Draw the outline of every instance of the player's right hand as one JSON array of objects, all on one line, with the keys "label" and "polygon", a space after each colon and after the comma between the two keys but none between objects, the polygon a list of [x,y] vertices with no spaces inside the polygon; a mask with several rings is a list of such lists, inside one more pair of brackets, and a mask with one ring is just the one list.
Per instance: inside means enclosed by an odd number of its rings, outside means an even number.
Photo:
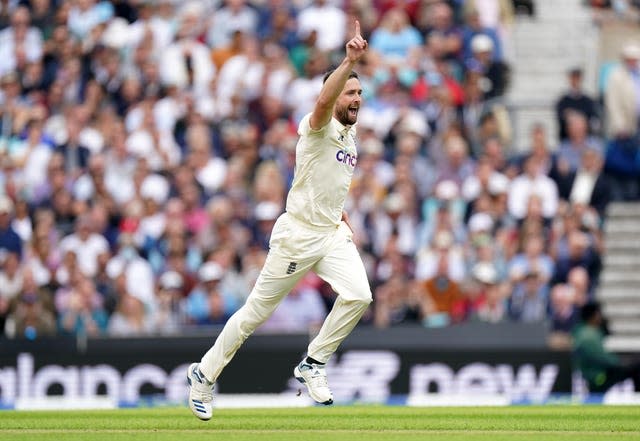
[{"label": "player's right hand", "polygon": [[354,62],[358,61],[364,54],[368,48],[368,44],[366,40],[362,37],[360,28],[360,24],[357,19],[355,22],[355,34],[353,38],[347,42],[346,47],[347,58],[351,61]]}]

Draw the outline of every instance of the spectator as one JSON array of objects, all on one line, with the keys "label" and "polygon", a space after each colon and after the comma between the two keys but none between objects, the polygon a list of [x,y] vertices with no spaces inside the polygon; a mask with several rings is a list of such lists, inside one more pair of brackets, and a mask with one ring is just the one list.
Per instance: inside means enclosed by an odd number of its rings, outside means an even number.
[{"label": "spectator", "polygon": [[[499,61],[503,60],[502,42],[496,30],[497,26],[494,26],[498,23],[493,23],[494,27],[488,27],[483,21],[482,13],[484,9],[471,8],[465,12],[466,20],[462,35],[463,41],[463,58],[465,62],[473,59],[474,55],[474,51],[471,44],[474,37],[478,35],[484,35],[491,39],[493,49],[492,52],[493,59]],[[466,2],[469,4],[474,2]]]},{"label": "spectator", "polygon": [[80,40],[84,39],[89,36],[96,27],[108,21],[113,15],[113,7],[110,2],[106,1],[92,0],[79,0],[74,3],[69,11],[68,20],[67,24],[72,33]]},{"label": "spectator", "polygon": [[373,323],[376,327],[383,328],[402,323],[407,323],[416,322],[421,315],[420,308],[407,301],[408,287],[406,279],[401,274],[396,274],[391,277],[383,284],[378,287],[375,291],[374,314]]},{"label": "spectator", "polygon": [[346,16],[342,10],[326,0],[313,0],[309,5],[301,10],[298,16],[298,35],[302,38],[315,31],[317,36],[317,46],[319,50],[329,52],[337,49],[342,45],[345,40]]},{"label": "spectator", "polygon": [[155,326],[153,318],[145,309],[145,305],[142,300],[131,294],[126,293],[118,299],[118,303],[115,311],[108,320],[107,333],[112,336],[136,336],[153,334],[155,331]]},{"label": "spectator", "polygon": [[46,143],[43,134],[43,121],[40,119],[31,119],[27,125],[27,138],[21,143],[21,147],[17,149],[20,152],[13,158],[17,161],[17,165],[23,167],[23,175],[26,185],[28,198],[31,198],[34,190],[42,185],[46,179],[46,167],[52,155],[52,149],[50,145]]},{"label": "spectator", "polygon": [[580,164],[582,152],[587,149],[593,149],[602,152],[603,150],[600,140],[594,137],[588,136],[588,123],[586,117],[580,113],[569,111],[566,116],[567,130],[567,138],[559,145],[557,156],[557,170],[559,174],[567,174],[576,171]]},{"label": "spectator", "polygon": [[16,232],[12,225],[12,219],[14,211],[14,205],[11,199],[5,195],[0,195],[0,251],[3,250],[10,253],[15,253],[19,259],[22,257],[23,247],[21,238]]},{"label": "spectator", "polygon": [[610,138],[623,140],[632,138],[637,134],[640,111],[637,104],[640,100],[637,85],[637,78],[639,74],[640,46],[634,43],[627,43],[621,50],[622,63],[614,68],[608,78],[605,88],[605,112],[607,116],[607,134]]},{"label": "spectator", "polygon": [[556,115],[559,131],[558,136],[560,140],[565,140],[568,136],[568,116],[572,110],[583,115],[588,123],[588,130],[590,134],[598,134],[601,128],[600,114],[598,106],[595,100],[586,94],[582,87],[583,77],[583,72],[581,68],[573,68],[568,72],[569,86],[569,90],[558,99],[555,105]]},{"label": "spectator", "polygon": [[31,340],[38,338],[56,335],[56,321],[53,312],[50,293],[45,293],[40,290],[38,290],[30,274],[25,280],[24,288],[18,297],[14,299],[12,311],[7,318],[7,322],[5,328],[5,334],[11,338],[25,338]]},{"label": "spectator", "polygon": [[570,232],[558,242],[558,246],[555,275],[554,280],[559,283],[567,281],[569,273],[573,268],[580,267],[584,268],[587,272],[592,285],[597,282],[601,268],[601,260],[599,251],[597,250],[595,241],[593,237],[586,233],[578,230],[575,230]]},{"label": "spectator", "polygon": [[186,309],[187,315],[190,321],[195,324],[223,325],[238,306],[231,297],[224,295],[220,290],[220,282],[223,277],[223,271],[220,265],[214,262],[207,262],[198,270],[198,276],[200,284],[189,294],[186,304]]},{"label": "spectator", "polygon": [[523,252],[516,255],[509,263],[509,276],[512,283],[517,284],[521,282],[530,274],[534,274],[545,283],[548,283],[554,275],[554,263],[551,257],[545,253],[545,243],[542,235],[534,235],[532,234],[524,238]]},{"label": "spectator", "polygon": [[23,5],[14,9],[11,14],[11,25],[0,32],[0,76],[1,76],[13,71],[23,71],[28,63],[36,62],[40,60],[43,54],[43,50],[42,33],[40,29],[31,25],[31,14],[29,8]]},{"label": "spectator", "polygon": [[510,297],[508,309],[510,318],[517,321],[530,323],[533,322],[541,322],[546,320],[547,315],[548,293],[548,286],[543,275],[535,270],[527,272],[524,276],[523,281],[514,286]]},{"label": "spectator", "polygon": [[[148,261],[140,257],[133,235],[130,233],[121,233],[118,239],[118,244],[116,252],[106,265],[106,272],[113,280],[123,274],[125,281],[125,289],[127,294],[132,296],[141,301],[145,307],[151,309],[154,305],[155,301],[154,296],[154,282],[152,269]],[[132,306],[129,301],[126,307]]]},{"label": "spectator", "polygon": [[558,284],[552,287],[550,294],[550,312],[551,330],[556,333],[569,334],[577,323],[578,315],[579,311],[575,293],[572,287],[566,284]]},{"label": "spectator", "polygon": [[69,112],[66,119],[66,139],[56,147],[55,151],[62,155],[65,173],[73,180],[77,179],[84,171],[88,165],[89,157],[91,152],[82,142],[80,136],[83,126],[86,122],[86,116],[78,112]]},{"label": "spectator", "polygon": [[537,158],[530,157],[525,161],[524,168],[524,173],[516,177],[512,182],[509,192],[508,201],[509,213],[515,218],[521,221],[525,216],[529,199],[533,196],[537,196],[540,200],[542,204],[542,214],[544,218],[549,219],[553,218],[556,213],[558,206],[558,189],[556,183],[542,172],[541,164]]},{"label": "spectator", "polygon": [[424,287],[426,299],[428,305],[423,322],[427,326],[440,326],[461,321],[463,312],[461,307],[463,295],[462,287],[455,281],[449,278],[448,263],[446,256],[441,256],[438,262],[438,267],[434,276],[424,282]]},{"label": "spectator", "polygon": [[501,320],[506,314],[506,308],[503,303],[496,300],[500,297],[496,291],[500,291],[502,282],[494,265],[490,262],[480,262],[471,268],[470,275],[470,282],[465,294],[463,301],[463,316],[466,320],[473,319],[481,320],[491,322]]},{"label": "spectator", "polygon": [[560,198],[574,204],[593,207],[601,218],[605,215],[605,211],[610,199],[610,188],[608,178],[602,173],[603,159],[600,150],[590,148],[582,152],[581,164],[575,172],[570,172],[565,175],[559,175],[556,179]]},{"label": "spectator", "polygon": [[604,92],[605,111],[607,124],[606,132],[611,141],[607,151],[606,162],[606,171],[612,176],[612,188],[613,198],[619,200],[634,200],[640,196],[640,191],[638,180],[640,173],[636,160],[638,149],[637,143],[638,123],[640,116],[640,92],[637,85],[640,74],[640,45],[633,43],[628,43],[623,47],[621,52],[622,64],[613,68],[608,77]]},{"label": "spectator", "polygon": [[185,321],[183,306],[183,294],[184,284],[182,276],[178,273],[174,271],[167,271],[159,277],[155,298],[156,298],[156,309],[152,311],[151,316],[153,323],[153,329],[160,334],[173,334],[178,333]]},{"label": "spectator", "polygon": [[426,3],[424,7],[420,25],[422,33],[426,36],[427,41],[438,41],[433,45],[437,47],[438,58],[443,58],[449,60],[457,59],[462,48],[462,39],[461,32],[458,25],[454,21],[453,9],[445,2],[438,1],[430,4]]},{"label": "spectator", "polygon": [[244,0],[228,0],[222,7],[215,12],[207,34],[207,41],[211,47],[218,47],[227,45],[235,31],[241,31],[243,34],[252,36],[256,34],[259,17],[256,10]]},{"label": "spectator", "polygon": [[56,308],[58,312],[58,329],[61,334],[95,337],[103,334],[107,331],[108,317],[101,304],[101,297],[91,280],[77,270],[70,277],[69,284],[57,291],[55,297]]},{"label": "spectator", "polygon": [[194,96],[203,95],[207,97],[211,82],[215,77],[216,71],[210,57],[208,48],[196,39],[201,28],[200,7],[194,2],[187,5],[180,15],[176,40],[162,52],[160,60],[160,75],[163,85],[175,87],[180,91],[194,92]]},{"label": "spectator", "polygon": [[480,84],[483,94],[485,100],[502,97],[505,93],[509,84],[509,69],[507,65],[501,61],[497,60],[493,55],[495,50],[494,44],[489,36],[482,34],[478,34],[472,38],[470,44],[472,56],[467,62],[467,67],[471,74],[480,76]]},{"label": "spectator", "polygon": [[95,276],[97,269],[97,260],[100,255],[109,253],[109,247],[105,238],[101,235],[92,231],[93,226],[90,219],[86,214],[79,217],[75,223],[75,232],[63,238],[60,242],[60,248],[62,253],[73,252],[78,256],[78,264],[80,269],[85,276],[90,277]]},{"label": "spectator", "polygon": [[408,16],[405,11],[399,8],[394,8],[387,11],[383,16],[379,26],[372,33],[370,40],[370,44],[371,48],[379,52],[386,59],[391,60],[395,58],[406,59],[412,49],[416,48],[422,44],[422,38],[419,32],[410,24]]}]

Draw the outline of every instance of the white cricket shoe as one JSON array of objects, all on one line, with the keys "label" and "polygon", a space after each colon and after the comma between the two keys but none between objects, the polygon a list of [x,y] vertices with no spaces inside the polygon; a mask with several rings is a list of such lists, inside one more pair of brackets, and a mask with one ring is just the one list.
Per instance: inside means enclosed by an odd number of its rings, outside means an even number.
[{"label": "white cricket shoe", "polygon": [[332,393],[328,385],[325,366],[311,363],[311,364],[303,360],[294,369],[294,375],[297,380],[302,383],[305,384],[312,399],[321,404],[329,405],[333,403],[333,398]]},{"label": "white cricket shoe", "polygon": [[212,406],[214,383],[209,382],[200,371],[198,363],[193,363],[188,367],[187,378],[190,387],[189,390],[189,406],[193,414],[198,418],[205,421],[211,419],[213,410]]}]

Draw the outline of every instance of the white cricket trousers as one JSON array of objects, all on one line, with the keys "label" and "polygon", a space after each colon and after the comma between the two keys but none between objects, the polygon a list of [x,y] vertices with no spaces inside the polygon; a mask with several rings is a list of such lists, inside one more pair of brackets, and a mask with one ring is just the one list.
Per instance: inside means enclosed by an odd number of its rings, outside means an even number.
[{"label": "white cricket trousers", "polygon": [[268,256],[254,287],[246,302],[227,322],[214,344],[203,357],[200,364],[200,370],[210,381],[215,382],[225,366],[229,363],[245,340],[269,317],[283,298],[309,270],[313,270],[317,275],[330,284],[338,296],[331,311],[326,318],[318,334],[309,345],[307,355],[325,364],[341,343],[354,328],[373,299],[364,266],[352,238],[352,232],[344,222],[332,229],[316,229],[284,213],[278,219],[272,231]]}]

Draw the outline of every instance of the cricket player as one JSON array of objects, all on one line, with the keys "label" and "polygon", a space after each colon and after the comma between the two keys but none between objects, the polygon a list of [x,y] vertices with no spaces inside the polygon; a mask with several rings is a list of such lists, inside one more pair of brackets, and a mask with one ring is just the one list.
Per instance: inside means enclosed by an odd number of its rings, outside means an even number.
[{"label": "cricket player", "polygon": [[325,76],[324,83],[312,113],[305,116],[300,123],[298,133],[300,137],[296,149],[295,176],[287,198],[286,211],[277,220],[272,231],[268,256],[254,287],[246,302],[228,321],[212,347],[202,358],[200,362],[191,364],[188,370],[188,381],[190,385],[189,406],[194,415],[205,421],[212,417],[213,384],[242,344],[272,313],[282,299],[310,269],[331,285],[339,296],[317,335],[308,346],[307,355],[294,369],[294,376],[307,387],[310,396],[318,403],[333,404],[333,397],[327,381],[325,366],[331,356],[356,325],[372,300],[372,296],[364,266],[352,238],[352,230],[343,208],[357,161],[355,125],[362,100],[362,90],[357,74],[351,70],[369,47],[360,32],[360,23],[355,21],[355,36],[346,43],[346,57],[336,69]]}]

